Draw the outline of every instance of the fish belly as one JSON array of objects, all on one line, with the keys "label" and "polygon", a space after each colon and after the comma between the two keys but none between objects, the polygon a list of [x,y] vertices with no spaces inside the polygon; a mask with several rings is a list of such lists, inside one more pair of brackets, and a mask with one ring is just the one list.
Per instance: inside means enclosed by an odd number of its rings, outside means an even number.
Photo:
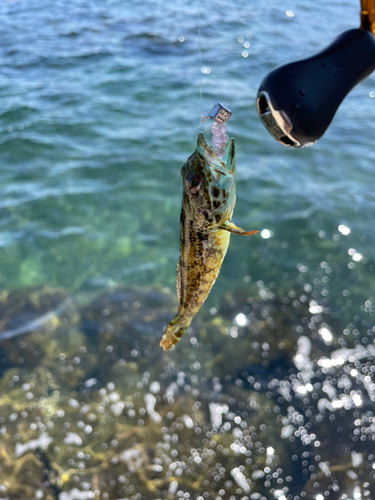
[{"label": "fish belly", "polygon": [[177,269],[177,290],[179,301],[178,313],[169,324],[159,344],[166,350],[178,342],[205,301],[218,275],[229,244],[230,233],[224,230],[215,229],[202,232],[196,231],[186,231],[181,239],[180,254]]}]

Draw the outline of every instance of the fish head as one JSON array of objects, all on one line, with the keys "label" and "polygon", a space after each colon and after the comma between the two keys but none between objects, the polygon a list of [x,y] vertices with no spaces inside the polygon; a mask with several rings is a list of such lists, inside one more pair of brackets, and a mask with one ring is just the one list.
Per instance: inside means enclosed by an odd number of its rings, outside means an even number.
[{"label": "fish head", "polygon": [[234,139],[230,138],[225,147],[225,153],[221,160],[207,143],[203,133],[199,133],[196,148],[183,167],[181,171],[184,192],[183,201],[183,207],[185,214],[195,221],[197,228],[203,230],[216,228],[231,218],[235,202],[235,152]]}]

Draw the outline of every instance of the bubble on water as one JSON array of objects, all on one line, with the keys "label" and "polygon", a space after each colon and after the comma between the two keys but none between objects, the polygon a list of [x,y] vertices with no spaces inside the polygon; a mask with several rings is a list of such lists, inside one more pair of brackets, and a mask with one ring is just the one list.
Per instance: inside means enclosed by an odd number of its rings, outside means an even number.
[{"label": "bubble on water", "polygon": [[207,66],[202,66],[201,71],[201,73],[206,74],[207,74],[207,75],[211,73],[211,69]]},{"label": "bubble on water", "polygon": [[286,16],[292,18],[296,15],[295,14],[292,10],[287,10],[286,12]]}]

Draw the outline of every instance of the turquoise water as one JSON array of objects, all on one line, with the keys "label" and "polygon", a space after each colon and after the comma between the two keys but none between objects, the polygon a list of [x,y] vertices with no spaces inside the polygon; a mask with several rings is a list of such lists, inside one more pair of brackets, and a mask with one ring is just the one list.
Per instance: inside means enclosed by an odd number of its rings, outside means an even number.
[{"label": "turquoise water", "polygon": [[[44,498],[48,500],[202,498],[229,500],[309,500],[375,498],[374,418],[375,216],[374,180],[375,140],[375,78],[373,74],[347,96],[325,136],[315,146],[298,151],[284,148],[271,138],[256,115],[255,98],[261,80],[274,66],[318,52],[343,30],[359,25],[357,2],[245,1],[172,2],[168,1],[43,2],[18,0],[0,4],[0,408],[0,492],[7,498]],[[194,150],[198,132],[210,130],[198,120],[219,100],[233,111],[227,130],[237,143],[237,203],[232,221],[247,230],[258,229],[261,233],[248,239],[233,236],[219,278],[201,311],[175,352],[162,353],[157,344],[177,305],[174,293],[178,252],[182,165]]]},{"label": "turquoise water", "polygon": [[[0,287],[5,288],[39,285],[63,286],[73,291],[108,283],[174,285],[178,241],[181,182],[179,169],[194,149],[201,111],[206,114],[215,100],[224,101],[233,112],[228,131],[237,140],[237,203],[234,220],[247,228],[268,229],[274,234],[269,240],[234,238],[213,296],[235,286],[244,274],[266,281],[272,279],[282,286],[287,273],[293,283],[299,263],[314,269],[331,253],[332,263],[341,269],[341,287],[365,274],[361,289],[367,298],[373,274],[375,214],[373,192],[374,127],[375,100],[369,96],[374,87],[373,75],[355,89],[343,104],[326,136],[313,148],[297,151],[282,148],[270,139],[256,115],[255,96],[260,80],[275,65],[308,55],[327,44],[335,35],[357,23],[357,5],[350,2],[314,3],[291,1],[287,8],[296,14],[288,18],[285,6],[274,2],[238,2],[233,6],[220,2],[199,3],[145,2],[73,2],[67,10],[62,1],[47,7],[40,1],[2,3],[3,28],[1,35],[1,170]],[[349,247],[358,251],[368,261],[347,272]],[[336,228],[343,223],[352,230],[349,236],[342,236]],[[200,68],[206,66],[212,71],[202,75]],[[198,35],[199,17],[201,26],[200,53]],[[202,82],[202,109],[198,91]]]}]

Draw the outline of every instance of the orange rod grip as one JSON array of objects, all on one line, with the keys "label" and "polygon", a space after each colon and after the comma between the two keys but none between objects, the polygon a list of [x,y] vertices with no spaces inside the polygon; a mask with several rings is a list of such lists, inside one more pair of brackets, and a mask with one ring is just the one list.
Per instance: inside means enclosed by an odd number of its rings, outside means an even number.
[{"label": "orange rod grip", "polygon": [[375,35],[375,0],[361,0],[361,28],[365,30],[370,31]]}]

